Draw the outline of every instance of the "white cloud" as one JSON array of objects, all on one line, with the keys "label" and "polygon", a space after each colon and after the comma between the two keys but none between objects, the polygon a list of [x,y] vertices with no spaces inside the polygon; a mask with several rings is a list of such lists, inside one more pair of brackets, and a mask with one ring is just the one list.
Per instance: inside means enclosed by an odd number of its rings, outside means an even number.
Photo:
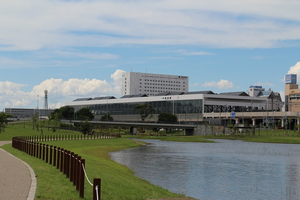
[{"label": "white cloud", "polygon": [[294,66],[290,67],[290,68],[287,74],[297,74],[298,84],[300,80],[300,62],[297,62]]},{"label": "white cloud", "polygon": [[39,107],[43,109],[44,101],[44,90],[48,90],[48,103],[50,108],[56,108],[62,106],[65,102],[74,100],[75,98],[82,97],[95,97],[111,95],[118,97],[121,92],[121,84],[122,70],[116,70],[114,74],[111,75],[112,80],[111,84],[105,80],[89,79],[71,79],[67,80],[59,79],[48,79],[42,82],[38,85],[35,85],[30,92],[24,92],[21,88],[27,85],[22,84],[14,83],[6,81],[7,82],[0,82],[0,108],[7,107],[23,107],[36,108],[39,101]]},{"label": "white cloud", "polygon": [[0,50],[35,50],[50,47],[99,47],[112,45],[141,44],[184,44],[203,45],[217,47],[223,47],[264,48],[280,46],[279,41],[294,40],[300,40],[299,13],[300,1],[268,0],[262,1],[256,0],[238,2],[234,0],[223,1],[219,0],[203,1],[189,0],[133,1],[123,1],[119,0],[113,1],[100,0],[82,1],[44,0],[34,1],[12,0],[2,0],[0,9],[1,41]]},{"label": "white cloud", "polygon": [[300,72],[300,62],[297,62],[294,66],[290,67],[290,68],[288,72],[288,74],[298,74],[299,76]]},{"label": "white cloud", "polygon": [[201,86],[204,87],[215,87],[219,89],[226,89],[233,88],[233,83],[227,80],[225,80],[221,79],[220,81],[216,82],[215,81],[211,82],[206,82]]}]

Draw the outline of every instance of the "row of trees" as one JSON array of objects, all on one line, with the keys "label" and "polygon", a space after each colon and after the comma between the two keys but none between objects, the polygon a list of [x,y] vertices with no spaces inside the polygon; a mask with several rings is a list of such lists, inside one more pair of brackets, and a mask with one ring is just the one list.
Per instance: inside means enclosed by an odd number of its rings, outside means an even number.
[{"label": "row of trees", "polygon": [[50,112],[49,119],[52,120],[69,119],[89,120],[93,120],[94,118],[94,114],[87,108],[83,108],[75,112],[73,107],[69,106],[64,106],[58,109],[55,109],[51,114]]},{"label": "row of trees", "polygon": [[[76,112],[75,112],[73,107],[69,106],[63,106],[62,108],[56,109],[49,115],[49,119],[51,120],[70,119],[89,120],[93,120],[95,116],[94,115],[90,110],[89,108],[82,108]],[[153,116],[154,111],[154,108],[149,104],[143,104],[135,105],[134,110],[139,112],[141,119],[143,122],[148,118],[149,121]],[[158,121],[161,122],[177,122],[178,120],[176,115],[169,113],[160,113],[158,117]],[[112,116],[108,113],[103,115],[102,115],[100,119],[102,121],[112,121],[114,120]]]},{"label": "row of trees", "polygon": [[[69,106],[63,106],[62,108],[56,109],[49,115],[49,119],[52,120],[69,119],[88,120],[93,120],[95,116],[94,115],[90,110],[89,108],[82,108],[76,112],[75,112],[73,107]],[[100,120],[103,121],[113,121],[113,117],[109,114],[103,114]]]},{"label": "row of trees", "polygon": [[[91,126],[88,122],[88,120],[93,120],[95,116],[94,115],[90,110],[89,108],[82,108],[76,112],[75,112],[73,107],[69,106],[64,106],[62,107],[54,110],[49,116],[49,120],[60,121],[58,120],[65,119],[72,119],[85,120],[85,122],[81,123],[80,127],[80,131],[85,134],[90,132],[91,130]],[[148,121],[149,120],[153,117],[154,109],[150,104],[139,104],[134,107],[134,110],[139,112],[141,119],[144,122],[148,117]],[[171,122],[176,123],[178,120],[176,115],[169,113],[160,113],[158,116],[158,122]],[[103,115],[102,115],[100,119],[102,121],[112,121],[114,120],[112,116],[108,113]]]},{"label": "row of trees", "polygon": [[[155,110],[150,104],[139,104],[134,107],[134,110],[139,111],[140,117],[141,115],[141,120],[144,122],[147,117],[150,118],[147,120],[150,120],[153,116],[153,114]],[[171,113],[160,113],[158,116],[158,122],[171,122],[176,123],[178,120],[177,116]]]}]

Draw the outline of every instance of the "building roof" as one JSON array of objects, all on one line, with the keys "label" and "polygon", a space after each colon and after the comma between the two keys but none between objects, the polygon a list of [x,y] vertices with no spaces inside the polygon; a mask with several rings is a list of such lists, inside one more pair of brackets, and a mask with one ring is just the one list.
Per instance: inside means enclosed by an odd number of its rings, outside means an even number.
[{"label": "building roof", "polygon": [[88,98],[78,98],[72,101],[84,101],[97,100],[112,99],[117,99],[113,96],[104,96],[106,97],[102,97]]},{"label": "building roof", "polygon": [[192,91],[194,92],[189,92],[185,93],[185,95],[194,94],[216,94],[214,92],[210,91]]},{"label": "building roof", "polygon": [[134,95],[125,95],[119,98],[130,98],[143,97],[149,97],[145,94],[138,94]]},{"label": "building roof", "polygon": [[73,101],[88,101],[93,99],[91,98],[78,98]]},{"label": "building roof", "polygon": [[221,93],[218,95],[223,95],[238,96],[250,96],[245,92],[228,92],[226,93]]}]

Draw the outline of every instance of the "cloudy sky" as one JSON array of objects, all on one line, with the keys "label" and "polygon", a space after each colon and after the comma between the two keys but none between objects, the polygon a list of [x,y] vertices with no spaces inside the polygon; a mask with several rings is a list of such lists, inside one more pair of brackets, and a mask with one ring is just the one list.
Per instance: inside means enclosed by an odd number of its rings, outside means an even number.
[{"label": "cloudy sky", "polygon": [[189,76],[190,82],[190,91],[212,90],[214,92],[248,91],[250,85],[259,85],[277,92],[284,92],[284,75],[288,73],[297,73],[300,79],[300,0],[294,0],[200,0],[76,0],[1,0],[0,13],[0,109],[12,107],[25,108],[36,108],[38,104],[41,109],[44,105],[44,90],[49,90],[48,101],[51,108],[59,107],[79,97],[94,97],[111,95],[121,97],[121,75],[123,71],[145,72]]}]

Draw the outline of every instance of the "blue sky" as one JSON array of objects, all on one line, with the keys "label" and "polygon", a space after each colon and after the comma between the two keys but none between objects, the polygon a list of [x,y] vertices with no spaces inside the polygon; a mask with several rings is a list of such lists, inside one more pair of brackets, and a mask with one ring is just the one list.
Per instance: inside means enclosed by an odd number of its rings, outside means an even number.
[{"label": "blue sky", "polygon": [[151,0],[116,0],[112,1],[48,0],[31,1],[17,0],[2,0],[0,8],[0,109],[7,107],[33,108],[37,106],[38,95],[41,109],[44,104],[43,96],[46,88],[49,92],[48,104],[52,108],[63,106],[67,102],[79,97],[91,97],[112,95],[117,97],[121,96],[121,75],[123,71],[145,72],[189,76],[191,91],[211,90],[217,93],[233,91],[248,91],[250,85],[259,85],[283,94],[284,90],[284,75],[288,73],[296,73],[300,79],[300,1],[296,0],[246,0],[242,1],[230,0]]}]

